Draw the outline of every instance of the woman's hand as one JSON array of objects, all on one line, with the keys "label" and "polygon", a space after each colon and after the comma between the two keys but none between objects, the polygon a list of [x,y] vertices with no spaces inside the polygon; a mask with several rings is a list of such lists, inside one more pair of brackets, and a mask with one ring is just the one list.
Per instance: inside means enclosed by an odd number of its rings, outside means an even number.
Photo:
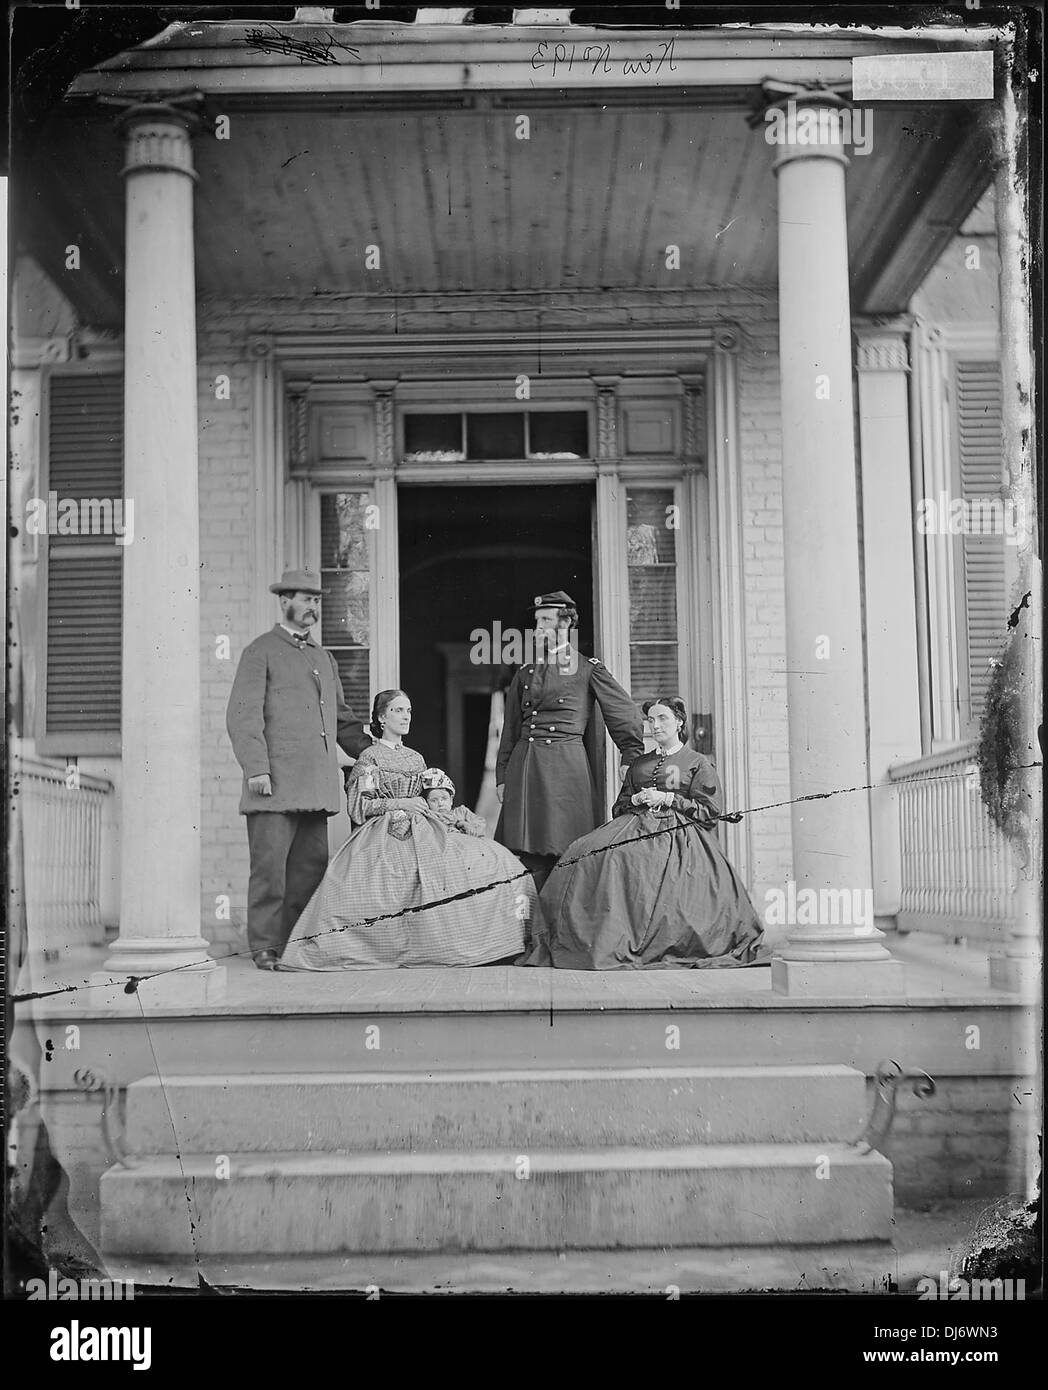
[{"label": "woman's hand", "polygon": [[654,788],[644,788],[633,796],[632,801],[649,809],[666,806],[672,799],[672,793],[663,792]]},{"label": "woman's hand", "polygon": [[393,805],[397,808],[409,813],[420,812],[425,813],[428,809],[427,802],[421,797],[410,797],[408,798],[398,798],[393,801]]}]

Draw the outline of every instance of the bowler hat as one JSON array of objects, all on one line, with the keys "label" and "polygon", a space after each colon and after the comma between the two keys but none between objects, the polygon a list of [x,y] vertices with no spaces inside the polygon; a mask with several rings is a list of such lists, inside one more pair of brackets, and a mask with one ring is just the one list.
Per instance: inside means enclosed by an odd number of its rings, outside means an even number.
[{"label": "bowler hat", "polygon": [[284,571],[281,580],[269,586],[272,593],[279,594],[302,592],[318,595],[322,595],[321,579],[318,573],[302,569],[289,569]]},{"label": "bowler hat", "polygon": [[550,608],[577,607],[573,598],[563,590],[534,596],[533,607],[537,610],[541,608]]}]

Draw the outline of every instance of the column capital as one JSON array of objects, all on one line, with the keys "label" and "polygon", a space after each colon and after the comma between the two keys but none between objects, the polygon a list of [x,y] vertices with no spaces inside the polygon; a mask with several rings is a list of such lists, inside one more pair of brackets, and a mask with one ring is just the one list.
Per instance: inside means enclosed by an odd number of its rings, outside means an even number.
[{"label": "column capital", "polygon": [[761,93],[747,121],[751,128],[763,127],[765,141],[780,148],[773,168],[777,175],[784,165],[803,159],[828,159],[848,168],[849,162],[843,147],[852,140],[851,83],[824,84],[820,82],[801,84],[766,79],[761,85]]},{"label": "column capital", "polygon": [[293,387],[288,389],[286,399],[287,441],[290,467],[292,472],[303,470],[307,467],[309,459],[309,426],[308,387]]},{"label": "column capital", "polygon": [[375,401],[375,467],[381,476],[392,476],[395,461],[394,394],[398,383],[396,379],[374,380],[369,382]]},{"label": "column capital", "polygon": [[856,343],[856,371],[905,372],[909,371],[909,325],[900,321],[877,324],[852,324]]},{"label": "column capital", "polygon": [[117,124],[126,141],[125,164],[121,171],[124,176],[144,172],[166,171],[183,174],[196,181],[197,176],[193,163],[191,136],[200,125],[196,110],[203,97],[191,96],[181,99],[133,104],[119,116]]},{"label": "column capital", "polygon": [[617,376],[592,376],[597,392],[597,425],[598,429],[597,454],[599,460],[618,460],[617,397],[617,387],[621,378]]}]

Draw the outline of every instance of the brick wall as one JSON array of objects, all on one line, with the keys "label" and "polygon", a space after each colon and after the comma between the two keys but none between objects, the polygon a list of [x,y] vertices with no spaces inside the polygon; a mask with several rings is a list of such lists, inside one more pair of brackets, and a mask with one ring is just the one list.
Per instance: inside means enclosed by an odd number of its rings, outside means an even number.
[{"label": "brick wall", "polygon": [[[246,346],[249,336],[279,327],[298,331],[389,332],[391,312],[382,300],[327,296],[305,301],[202,302],[198,320],[202,595],[203,845],[202,918],[204,933],[213,941],[238,942],[246,906],[247,858],[244,828],[236,809],[240,781],[224,730],[224,709],[237,657],[251,637],[251,596],[259,580],[253,573],[251,442],[251,399]],[[776,301],[773,293],[723,290],[579,295],[561,309],[542,296],[518,296],[509,307],[489,297],[463,297],[451,306],[435,295],[397,302],[397,324],[401,332],[546,329],[609,326],[701,326],[729,320],[743,328],[738,360],[749,705],[750,805],[786,801],[789,787],[786,709],[780,430]],[[754,815],[750,888],[759,911],[769,887],[780,887],[791,873],[789,808]],[[231,376],[230,401],[215,400],[214,379],[221,372]],[[216,660],[215,640],[221,633],[231,636],[232,661]],[[230,923],[215,918],[218,894],[230,896]]]},{"label": "brick wall", "polygon": [[[249,368],[239,348],[223,352],[221,343],[209,343],[198,359],[201,594],[201,689],[202,833],[201,916],[204,934],[214,942],[241,947],[245,919],[248,864],[244,822],[237,811],[242,779],[225,730],[225,710],[237,661],[245,643],[259,634],[249,631],[250,604],[255,585],[253,550],[252,398]],[[216,398],[216,378],[222,374],[229,376],[229,400]]]},{"label": "brick wall", "polygon": [[[914,1095],[910,1085],[899,1085],[895,1119],[883,1150],[894,1166],[896,1203],[914,1207],[948,1198],[991,1197],[1008,1193],[1026,1194],[1040,1167],[1038,1158],[1039,1098],[1031,1078],[992,1077],[952,1077],[938,1080],[935,1095],[925,1098]],[[872,1106],[876,1083],[868,1080],[868,1098]]]},{"label": "brick wall", "polygon": [[[744,592],[746,596],[746,624],[750,805],[757,807],[789,800],[789,748],[786,693],[786,632],[778,343],[776,304],[768,303],[764,317],[747,325],[746,342],[739,360],[740,455],[742,464]],[[749,888],[758,912],[763,910],[767,889],[781,889],[792,874],[791,825],[788,805],[752,816],[752,865]],[[778,939],[772,930],[769,941]]]}]

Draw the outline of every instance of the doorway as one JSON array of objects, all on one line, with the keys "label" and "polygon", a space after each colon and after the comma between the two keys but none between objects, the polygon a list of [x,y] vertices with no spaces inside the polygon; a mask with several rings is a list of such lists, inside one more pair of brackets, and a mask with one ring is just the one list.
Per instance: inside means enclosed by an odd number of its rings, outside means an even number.
[{"label": "doorway", "polygon": [[[526,632],[532,623],[532,599],[538,593],[564,588],[579,605],[579,645],[584,653],[592,653],[594,592],[593,551],[594,485],[586,484],[483,486],[399,486],[397,490],[400,594],[400,681],[412,700],[413,716],[409,745],[422,753],[428,764],[442,766],[456,783],[456,803],[475,808],[483,785],[494,693],[508,685],[515,667],[499,658],[515,655],[492,641],[499,633]],[[491,652],[483,652],[476,633],[487,633]]]}]

